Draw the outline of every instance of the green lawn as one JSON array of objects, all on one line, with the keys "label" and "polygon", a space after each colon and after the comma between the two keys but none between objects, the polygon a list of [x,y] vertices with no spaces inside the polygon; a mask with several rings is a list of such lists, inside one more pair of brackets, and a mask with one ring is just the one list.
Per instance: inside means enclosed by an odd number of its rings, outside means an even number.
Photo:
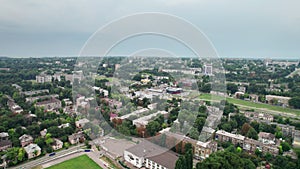
[{"label": "green lawn", "polygon": [[101,167],[86,155],[81,155],[81,156],[65,161],[59,164],[57,164],[46,169],[102,169]]},{"label": "green lawn", "polygon": [[[267,110],[283,112],[297,114],[295,115],[300,115],[300,110],[293,109],[280,107],[281,106],[275,106],[267,104],[259,103],[252,102],[238,99],[232,98],[226,98],[226,100],[230,103],[231,103],[244,106],[261,109],[267,109]],[[201,94],[200,97],[200,99],[207,100],[214,100],[219,101],[224,99],[224,97],[214,95],[213,97],[211,94]]]}]

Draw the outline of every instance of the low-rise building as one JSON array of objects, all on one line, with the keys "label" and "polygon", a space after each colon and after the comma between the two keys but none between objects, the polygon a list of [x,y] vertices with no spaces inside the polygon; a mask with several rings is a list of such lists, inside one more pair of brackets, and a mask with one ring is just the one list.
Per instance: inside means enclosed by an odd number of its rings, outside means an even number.
[{"label": "low-rise building", "polygon": [[292,142],[293,147],[295,147],[299,148],[300,146],[300,131],[299,130],[295,130],[294,139],[293,140],[293,144]]},{"label": "low-rise building", "polygon": [[266,99],[267,103],[272,104],[276,104],[280,105],[284,107],[286,107],[290,104],[288,103],[291,98],[290,97],[286,97],[273,95],[266,95]]},{"label": "low-rise building", "polygon": [[7,149],[12,147],[12,143],[9,139],[9,134],[5,132],[1,132],[0,135],[0,151],[4,151],[7,150]]},{"label": "low-rise building", "polygon": [[25,147],[24,148],[28,158],[29,159],[39,156],[41,153],[41,148],[36,144],[32,144],[32,143],[30,144]]},{"label": "low-rise building", "polygon": [[265,113],[251,112],[248,111],[243,114],[248,118],[252,120],[264,120],[270,122],[272,122],[274,119],[273,115]]},{"label": "low-rise building", "polygon": [[36,81],[37,83],[41,83],[52,82],[52,76],[51,75],[41,74],[42,75],[37,75],[36,77]]},{"label": "low-rise building", "polygon": [[90,121],[88,119],[84,118],[82,119],[81,119],[75,122],[76,127],[79,128],[83,128],[85,124],[89,123]]},{"label": "low-rise building", "polygon": [[216,133],[215,139],[220,141],[221,142],[230,142],[234,144],[235,145],[240,144],[238,145],[243,146],[244,141],[245,137],[241,135],[237,134],[233,134],[225,131],[223,130],[218,130]]},{"label": "low-rise building", "polygon": [[194,152],[194,157],[197,159],[202,159],[202,160],[209,157],[210,153],[211,155],[212,153],[217,151],[217,143],[213,141],[209,141],[205,142],[197,141],[197,144],[195,145]]},{"label": "low-rise building", "polygon": [[61,101],[55,98],[51,98],[51,99],[39,102],[37,102],[35,106],[38,107],[43,107],[46,111],[50,111],[57,110],[61,108]]},{"label": "low-rise building", "polygon": [[259,138],[258,140],[264,144],[275,144],[275,135],[270,133],[264,132],[259,132],[258,136]]},{"label": "low-rise building", "polygon": [[164,111],[158,111],[158,112],[145,116],[139,118],[132,121],[133,125],[136,125],[138,127],[145,127],[149,122],[150,121],[154,118],[159,116],[160,115],[164,115],[164,116],[168,115],[168,112]]},{"label": "low-rise building", "polygon": [[145,167],[149,169],[173,169],[175,168],[175,164],[178,158],[178,156],[173,152],[172,152],[165,148],[159,146],[147,141],[144,141],[140,143],[139,144],[125,150],[124,153],[124,157],[125,161],[138,168]]},{"label": "low-rise building", "polygon": [[40,133],[41,137],[45,137],[47,133],[47,129],[43,129],[45,130],[41,130]]},{"label": "low-rise building", "polygon": [[29,135],[25,134],[20,137],[19,138],[21,146],[24,147],[32,143],[33,143],[33,137]]},{"label": "low-rise building", "polygon": [[52,145],[51,146],[53,150],[57,150],[63,148],[63,142],[61,140],[54,138],[53,141],[54,141]]},{"label": "low-rise building", "polygon": [[86,141],[85,140],[85,136],[84,136],[83,132],[77,132],[79,133],[75,133],[69,136],[68,137],[69,142],[72,144],[76,144],[82,142]]}]

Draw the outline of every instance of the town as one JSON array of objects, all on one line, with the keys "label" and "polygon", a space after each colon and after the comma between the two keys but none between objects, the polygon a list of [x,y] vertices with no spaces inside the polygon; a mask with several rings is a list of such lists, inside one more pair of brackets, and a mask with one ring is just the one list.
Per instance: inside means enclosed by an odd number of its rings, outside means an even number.
[{"label": "town", "polygon": [[54,168],[59,165],[74,159],[89,161],[90,168],[113,168],[186,169],[225,168],[282,168],[293,169],[300,168],[300,60],[244,59],[222,59],[222,66],[213,60],[193,58],[147,58],[105,57],[97,62],[91,57],[83,61],[70,57],[36,58],[16,58],[0,57],[0,64],[0,164],[0,168]]}]

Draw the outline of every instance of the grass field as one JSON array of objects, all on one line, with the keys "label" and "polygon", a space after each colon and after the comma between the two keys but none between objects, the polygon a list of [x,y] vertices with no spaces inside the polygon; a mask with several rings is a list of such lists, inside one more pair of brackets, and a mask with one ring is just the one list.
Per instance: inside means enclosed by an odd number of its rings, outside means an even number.
[{"label": "grass field", "polygon": [[46,169],[102,169],[102,168],[86,155],[82,155],[82,156],[77,157],[66,161],[59,164],[57,164]]},{"label": "grass field", "polygon": [[[293,109],[280,107],[281,106],[275,106],[267,104],[251,102],[249,101],[241,100],[233,98],[226,98],[226,100],[230,103],[231,103],[235,104],[239,106],[240,105],[255,108],[262,109],[266,109],[268,110],[281,112],[290,113],[298,115],[300,115],[300,110]],[[200,99],[207,100],[214,100],[219,101],[224,99],[224,97],[214,95],[213,97],[211,94],[201,94],[200,97]]]}]

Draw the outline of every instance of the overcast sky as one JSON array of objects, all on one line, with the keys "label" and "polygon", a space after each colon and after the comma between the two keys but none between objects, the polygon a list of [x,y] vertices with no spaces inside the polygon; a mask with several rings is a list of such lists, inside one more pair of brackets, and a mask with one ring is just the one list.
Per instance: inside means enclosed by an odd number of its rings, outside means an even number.
[{"label": "overcast sky", "polygon": [[192,23],[205,33],[212,42],[217,50],[220,56],[239,57],[252,57],[285,58],[289,57],[296,58],[300,58],[300,0],[294,0],[218,0],[117,0],[4,0],[0,0],[0,55],[4,56],[19,57],[60,56],[76,56],[86,41],[97,29],[113,20],[121,17],[139,12],[160,12],[169,13],[183,18]]}]

